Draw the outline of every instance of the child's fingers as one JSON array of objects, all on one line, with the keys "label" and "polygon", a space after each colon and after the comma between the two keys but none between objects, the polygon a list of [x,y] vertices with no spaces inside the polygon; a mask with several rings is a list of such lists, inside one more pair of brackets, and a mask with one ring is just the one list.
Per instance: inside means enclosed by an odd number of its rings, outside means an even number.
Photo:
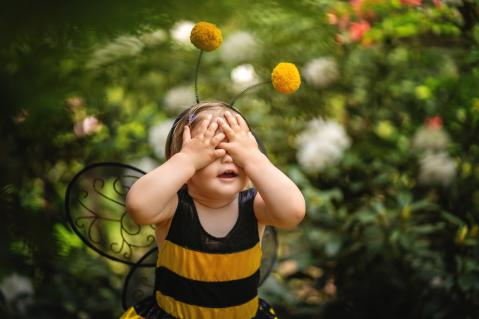
[{"label": "child's fingers", "polygon": [[211,139],[211,144],[216,147],[225,137],[226,136],[222,133],[220,133],[216,135]]},{"label": "child's fingers", "polygon": [[234,136],[235,132],[234,131],[228,124],[224,119],[220,118],[218,118],[218,122],[221,127],[228,138],[230,139]]},{"label": "child's fingers", "polygon": [[215,133],[217,128],[218,128],[218,123],[216,121],[212,121],[209,125],[208,128],[205,133],[204,136],[208,138],[213,137]]},{"label": "child's fingers", "polygon": [[207,129],[211,119],[212,115],[210,114],[208,114],[205,120],[202,121],[199,127],[199,132],[200,134],[204,134]]},{"label": "child's fingers", "polygon": [[235,130],[238,128],[239,128],[239,126],[235,116],[234,116],[228,111],[227,110],[224,114],[225,117],[232,129]]},{"label": "child's fingers", "polygon": [[191,140],[191,134],[189,126],[184,126],[183,135],[183,144],[188,141]]},{"label": "child's fingers", "polygon": [[246,131],[250,131],[249,130],[248,126],[246,122],[239,114],[235,114],[236,119],[240,128]]},{"label": "child's fingers", "polygon": [[223,149],[216,149],[214,152],[214,154],[215,158],[219,158],[224,156],[226,153],[227,152]]}]

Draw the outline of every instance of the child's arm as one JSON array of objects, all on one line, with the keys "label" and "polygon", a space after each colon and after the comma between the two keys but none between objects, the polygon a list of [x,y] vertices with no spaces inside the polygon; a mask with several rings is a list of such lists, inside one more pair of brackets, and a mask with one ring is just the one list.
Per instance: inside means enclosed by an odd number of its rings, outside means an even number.
[{"label": "child's arm", "polygon": [[283,228],[293,228],[299,224],[303,219],[305,215],[305,201],[303,195],[295,184],[288,177],[272,164],[264,154],[258,152],[250,156],[247,163],[244,168],[245,171],[255,186],[258,192],[254,200],[254,208],[255,214],[259,222],[266,225],[271,225]]},{"label": "child's arm", "polygon": [[236,164],[243,168],[257,189],[258,193],[254,201],[254,206],[256,217],[260,223],[271,225],[283,228],[291,228],[296,226],[304,218],[305,212],[305,201],[303,195],[295,184],[283,173],[271,163],[265,155],[261,153],[253,136],[250,132],[245,121],[239,115],[233,116],[230,112],[225,112],[226,121],[222,119],[218,120],[229,141],[228,143],[220,143],[219,147],[224,148],[233,158]]},{"label": "child's arm", "polygon": [[163,164],[154,170],[145,175],[135,182],[127,194],[126,205],[127,210],[132,219],[138,224],[158,224],[172,217],[178,203],[177,192],[197,171],[225,154],[224,150],[215,148],[224,137],[223,133],[214,135],[218,126],[216,122],[211,122],[211,116],[199,124],[198,133],[191,137],[190,128],[186,125],[183,134],[183,142],[181,151],[173,156]]}]

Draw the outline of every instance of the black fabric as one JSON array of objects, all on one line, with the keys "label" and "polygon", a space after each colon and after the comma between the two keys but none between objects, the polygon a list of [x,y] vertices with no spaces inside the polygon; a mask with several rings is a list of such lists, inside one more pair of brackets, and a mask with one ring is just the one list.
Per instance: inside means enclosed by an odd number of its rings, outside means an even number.
[{"label": "black fabric", "polygon": [[[146,319],[178,319],[165,312],[162,308],[158,306],[154,297],[150,296],[139,302],[133,306],[138,315],[139,315]],[[266,301],[259,297],[259,305],[258,310],[256,314],[252,319],[279,319],[275,314],[273,309]],[[185,318],[188,319],[198,319],[196,318]]]},{"label": "black fabric", "polygon": [[204,307],[217,308],[221,308],[240,305],[247,302],[254,298],[257,294],[257,288],[259,281],[259,270],[255,272],[252,276],[237,280],[218,282],[206,282],[193,280],[182,277],[175,273],[164,267],[158,267],[156,270],[156,278],[157,282],[155,286],[162,294],[170,296],[179,301],[193,305]]},{"label": "black fabric", "polygon": [[253,205],[253,201],[256,194],[256,189],[252,188],[239,193],[238,203],[239,211],[238,219],[235,225],[225,238],[217,238],[206,232],[200,224],[194,201],[188,193],[186,188],[182,188],[178,193],[178,206],[174,216],[166,239],[176,244],[192,250],[210,253],[232,253],[242,251],[254,247],[259,240],[257,220],[254,214]]}]

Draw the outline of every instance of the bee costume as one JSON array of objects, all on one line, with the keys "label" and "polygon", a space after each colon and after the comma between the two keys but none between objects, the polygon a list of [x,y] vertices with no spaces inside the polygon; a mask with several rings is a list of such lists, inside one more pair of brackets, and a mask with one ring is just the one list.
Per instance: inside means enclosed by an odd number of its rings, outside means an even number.
[{"label": "bee costume", "polygon": [[[68,219],[73,229],[88,246],[107,258],[130,265],[131,269],[125,280],[122,299],[124,312],[120,319],[176,319],[277,319],[275,312],[269,304],[258,296],[258,288],[270,273],[276,259],[277,237],[274,227],[266,226],[263,237],[259,238],[257,220],[252,206],[257,189],[251,188],[238,193],[238,215],[236,223],[225,237],[218,238],[208,233],[201,225],[193,199],[184,185],[178,192],[178,206],[173,216],[167,236],[158,250],[155,238],[155,225],[137,225],[129,217],[125,209],[126,194],[134,182],[146,173],[136,168],[125,164],[108,162],[89,165],[77,174],[68,186],[65,201],[65,207]],[[199,104],[197,85],[198,71],[203,51],[212,51],[220,45],[222,40],[221,31],[212,24],[200,21],[191,31],[191,42],[201,50],[196,67],[195,88],[196,99]],[[279,63],[272,72],[272,83],[275,89],[283,93],[291,93],[297,90],[300,84],[300,77],[297,68],[292,63]],[[188,115],[190,123],[197,117],[187,109],[177,117],[166,142],[166,150],[171,146],[173,132],[179,120]],[[247,88],[226,106],[239,113],[233,106],[235,100],[250,89],[271,82],[267,81]],[[260,140],[255,136],[261,151],[266,152]]]}]

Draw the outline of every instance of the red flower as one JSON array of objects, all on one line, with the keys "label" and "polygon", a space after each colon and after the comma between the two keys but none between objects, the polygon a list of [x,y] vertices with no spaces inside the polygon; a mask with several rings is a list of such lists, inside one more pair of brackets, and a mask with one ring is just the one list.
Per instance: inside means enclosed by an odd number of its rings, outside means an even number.
[{"label": "red flower", "polygon": [[418,6],[422,4],[422,0],[400,0],[401,4],[405,5]]},{"label": "red flower", "polygon": [[434,117],[430,117],[426,118],[426,126],[430,128],[435,128],[437,129],[442,128],[442,123],[443,125],[442,118],[439,116],[432,116]]},{"label": "red flower", "polygon": [[356,41],[360,40],[363,36],[371,27],[369,23],[365,20],[362,20],[358,22],[352,22],[350,26],[349,33],[349,34],[351,41]]}]

